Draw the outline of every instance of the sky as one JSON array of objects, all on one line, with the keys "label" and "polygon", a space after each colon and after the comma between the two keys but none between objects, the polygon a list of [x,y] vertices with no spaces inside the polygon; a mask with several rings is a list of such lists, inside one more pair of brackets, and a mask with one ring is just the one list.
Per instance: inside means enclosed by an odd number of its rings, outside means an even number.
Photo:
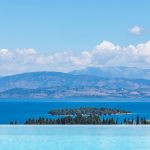
[{"label": "sky", "polygon": [[91,66],[101,67],[114,66],[141,67],[139,68],[150,68],[150,18],[149,20],[150,13],[149,8],[150,4],[150,0],[87,0],[20,0],[6,0],[0,2],[0,75],[14,74],[23,72],[42,71],[59,71],[68,72],[72,70],[80,69]]}]

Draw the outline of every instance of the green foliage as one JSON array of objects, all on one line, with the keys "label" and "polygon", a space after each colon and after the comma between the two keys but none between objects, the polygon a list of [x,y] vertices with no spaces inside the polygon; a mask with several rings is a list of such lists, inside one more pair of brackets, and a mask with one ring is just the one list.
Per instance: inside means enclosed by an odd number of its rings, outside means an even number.
[{"label": "green foliage", "polygon": [[68,116],[63,118],[55,119],[46,119],[42,118],[36,119],[29,119],[25,121],[25,124],[115,124],[115,122],[113,118],[107,119],[105,119],[102,121],[99,116],[85,116],[79,115],[75,117]]},{"label": "green foliage", "polygon": [[16,120],[14,121],[9,122],[11,123],[9,124],[14,125],[18,124]]},{"label": "green foliage", "polygon": [[52,115],[79,115],[77,114],[86,115],[93,115],[97,116],[109,114],[109,115],[112,114],[126,113],[130,113],[128,111],[116,109],[106,108],[96,108],[86,107],[80,107],[82,108],[67,109],[63,109],[51,110],[47,113],[49,114]]},{"label": "green foliage", "polygon": [[[135,118],[130,119],[125,117],[123,121],[124,122],[119,122],[117,117],[114,121],[114,119],[113,117],[109,118],[105,118],[104,116],[107,114],[111,115],[112,114],[125,113],[129,113],[126,111],[117,109],[103,108],[96,108],[84,107],[80,107],[82,108],[66,109],[50,110],[48,113],[51,115],[65,115],[61,117],[63,118],[53,119],[52,119],[41,117],[37,119],[31,118],[27,119],[24,124],[36,124],[40,125],[45,124],[97,124],[101,125],[101,124],[105,125],[120,124],[125,124],[129,125],[136,124],[150,124],[150,120],[146,120],[144,116],[144,118],[142,118],[138,116]],[[18,124],[17,121],[11,121],[10,124]],[[103,115],[103,119],[101,116]]]}]

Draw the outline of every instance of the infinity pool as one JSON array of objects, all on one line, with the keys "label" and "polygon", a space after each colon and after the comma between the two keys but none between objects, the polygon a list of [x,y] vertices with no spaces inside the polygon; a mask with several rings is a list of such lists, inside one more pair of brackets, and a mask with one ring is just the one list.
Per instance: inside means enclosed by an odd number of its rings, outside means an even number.
[{"label": "infinity pool", "polygon": [[62,126],[63,125],[57,126],[21,126],[0,126],[0,150],[150,150],[150,126],[133,126],[135,125],[130,126],[126,125],[126,126],[122,125],[112,126],[98,126],[94,125],[90,126],[87,125],[83,126],[77,125],[79,126],[68,126],[70,125]]}]

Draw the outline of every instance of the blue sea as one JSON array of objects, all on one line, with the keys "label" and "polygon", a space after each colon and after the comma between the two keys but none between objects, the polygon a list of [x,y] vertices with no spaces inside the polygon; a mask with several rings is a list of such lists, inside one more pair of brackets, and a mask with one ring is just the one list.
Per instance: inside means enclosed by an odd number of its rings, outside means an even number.
[{"label": "blue sea", "polygon": [[103,107],[121,109],[126,110],[131,112],[131,114],[125,115],[124,114],[120,115],[107,115],[103,117],[107,118],[112,117],[115,119],[118,118],[120,123],[122,122],[125,117],[131,119],[132,117],[135,118],[136,116],[145,117],[146,119],[150,119],[150,103],[149,99],[118,99],[90,98],[80,98],[76,99],[72,98],[68,99],[0,99],[0,124],[8,124],[11,122],[9,121],[14,121],[16,120],[19,124],[23,124],[24,123],[26,119],[33,118],[45,117],[48,118],[57,118],[61,116],[50,116],[48,115],[48,111],[54,109],[70,108],[89,107],[99,107],[97,108]]}]

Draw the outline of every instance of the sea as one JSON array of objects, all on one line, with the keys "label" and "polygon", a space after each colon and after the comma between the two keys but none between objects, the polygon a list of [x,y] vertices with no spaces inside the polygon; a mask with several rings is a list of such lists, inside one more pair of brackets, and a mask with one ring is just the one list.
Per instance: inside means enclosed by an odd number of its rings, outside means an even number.
[{"label": "sea", "polygon": [[30,118],[35,118],[35,119],[40,117],[51,118],[55,119],[63,116],[52,116],[48,115],[48,111],[51,110],[55,109],[74,108],[87,107],[91,107],[102,108],[100,107],[119,109],[120,109],[132,112],[130,114],[110,115],[101,116],[101,117],[118,119],[120,124],[121,123],[123,122],[124,118],[130,119],[135,118],[138,116],[140,117],[144,117],[148,120],[150,120],[150,99],[146,98],[94,98],[66,98],[58,99],[52,98],[54,99],[0,99],[0,124],[8,124],[12,121],[17,121],[18,124],[24,124],[25,120],[29,119]]}]

